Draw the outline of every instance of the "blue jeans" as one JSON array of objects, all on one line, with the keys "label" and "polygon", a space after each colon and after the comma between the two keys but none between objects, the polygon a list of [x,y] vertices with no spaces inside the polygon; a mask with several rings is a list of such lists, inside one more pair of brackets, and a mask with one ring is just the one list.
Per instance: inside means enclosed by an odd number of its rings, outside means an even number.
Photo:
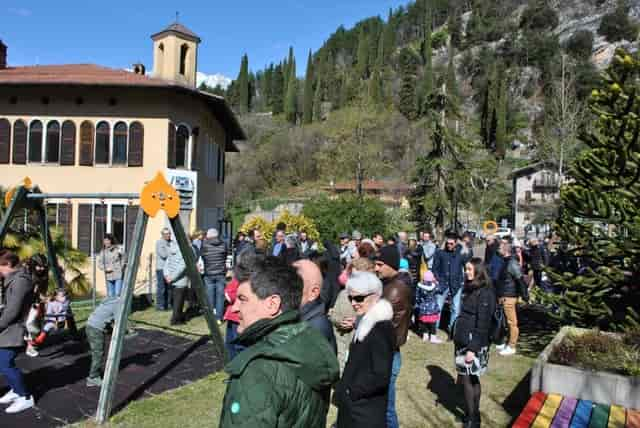
[{"label": "blue jeans", "polygon": [[171,286],[167,284],[164,279],[164,275],[163,270],[156,270],[156,278],[157,282],[156,287],[156,310],[168,310],[172,305],[172,300]]},{"label": "blue jeans", "polygon": [[17,353],[16,348],[0,348],[0,374],[4,375],[10,388],[18,395],[22,397],[28,397],[29,393],[27,392],[22,373],[15,365],[15,360]]},{"label": "blue jeans", "polygon": [[[455,321],[457,318],[460,311],[461,300],[462,290],[461,286],[456,293],[456,294],[452,296],[451,302],[450,313],[450,318],[448,327],[448,331],[452,334],[451,330]],[[440,310],[442,312],[446,298],[447,296],[451,294],[451,290],[447,289],[444,293],[437,295],[437,299]],[[440,318],[436,323],[436,330],[439,328]]]},{"label": "blue jeans", "polygon": [[118,297],[120,294],[122,289],[123,281],[122,279],[117,279],[115,280],[107,280],[107,296],[110,297]]},{"label": "blue jeans", "polygon": [[399,375],[402,363],[401,355],[400,351],[396,351],[393,357],[391,377],[388,392],[388,399],[386,415],[387,428],[399,428],[399,423],[395,405],[396,397],[396,382]]},{"label": "blue jeans", "polygon": [[205,275],[204,278],[207,300],[210,309],[215,309],[216,316],[217,320],[222,321],[224,313],[224,308],[225,296],[224,292],[225,286],[225,279],[224,275],[213,275],[211,276]]},{"label": "blue jeans", "polygon": [[237,329],[239,324],[233,321],[227,320],[227,324],[225,340],[225,347],[228,353],[229,361],[233,360],[238,353],[245,349],[245,347],[237,344],[230,344],[238,335]]}]

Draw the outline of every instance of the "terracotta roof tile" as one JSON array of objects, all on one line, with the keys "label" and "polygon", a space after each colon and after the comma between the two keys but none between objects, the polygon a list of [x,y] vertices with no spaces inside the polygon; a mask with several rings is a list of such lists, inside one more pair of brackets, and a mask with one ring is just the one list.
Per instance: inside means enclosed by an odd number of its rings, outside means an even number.
[{"label": "terracotta roof tile", "polygon": [[191,39],[193,39],[199,42],[201,41],[199,37],[191,30],[181,24],[176,22],[172,24],[163,30],[157,33],[152,35],[151,38],[153,39],[168,32],[178,33],[182,35],[186,36]]},{"label": "terracotta roof tile", "polygon": [[70,84],[111,85],[167,86],[168,82],[148,76],[137,74],[123,70],[109,68],[92,64],[66,64],[64,65],[50,65],[15,67],[9,67],[0,70],[0,84]]}]

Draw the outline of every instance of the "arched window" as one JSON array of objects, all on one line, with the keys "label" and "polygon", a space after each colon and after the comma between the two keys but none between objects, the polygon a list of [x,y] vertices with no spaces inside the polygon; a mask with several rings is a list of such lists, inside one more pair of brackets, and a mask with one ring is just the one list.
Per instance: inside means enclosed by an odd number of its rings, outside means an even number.
[{"label": "arched window", "polygon": [[30,123],[29,134],[29,147],[28,151],[29,155],[29,162],[42,162],[42,150],[43,128],[42,121],[37,120]]},{"label": "arched window", "polygon": [[11,133],[11,124],[7,119],[3,118],[0,121],[0,164],[8,164],[10,159],[10,155]]},{"label": "arched window", "polygon": [[186,63],[187,59],[188,51],[189,50],[188,45],[184,44],[180,46],[180,69],[179,71],[181,75],[185,75],[186,73]]},{"label": "arched window", "polygon": [[118,122],[114,127],[114,135],[113,152],[112,163],[115,165],[126,165],[127,159],[127,125],[123,122]]},{"label": "arched window", "polygon": [[95,164],[109,164],[110,140],[110,127],[108,123],[103,121],[99,123],[96,128],[95,153]]},{"label": "arched window", "polygon": [[80,127],[80,153],[79,164],[83,166],[92,166],[94,163],[94,141],[95,135],[94,126],[91,121],[83,121]]},{"label": "arched window", "polygon": [[60,153],[60,165],[74,165],[75,163],[76,128],[74,122],[68,120],[63,123],[62,128],[61,146]]},{"label": "arched window", "polygon": [[143,125],[139,122],[132,122],[129,128],[129,136],[128,159],[128,166],[136,167],[143,166],[144,144],[144,130]]},{"label": "arched window", "polygon": [[56,121],[52,121],[47,124],[46,144],[45,149],[45,162],[52,163],[58,163],[60,156],[60,123]]},{"label": "arched window", "polygon": [[187,160],[188,154],[189,132],[188,128],[184,125],[180,125],[177,130],[176,139],[176,168],[188,168]]},{"label": "arched window", "polygon": [[12,155],[14,164],[25,164],[27,156],[27,126],[23,120],[17,120],[14,122],[13,135],[13,153]]}]

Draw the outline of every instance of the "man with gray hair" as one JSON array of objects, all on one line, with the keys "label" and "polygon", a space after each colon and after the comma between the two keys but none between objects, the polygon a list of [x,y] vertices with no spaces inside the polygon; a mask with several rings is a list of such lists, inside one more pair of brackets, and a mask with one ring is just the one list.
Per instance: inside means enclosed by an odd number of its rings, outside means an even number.
[{"label": "man with gray hair", "polygon": [[206,238],[202,244],[201,255],[204,265],[204,280],[208,303],[210,308],[214,310],[219,325],[223,322],[225,296],[224,292],[225,286],[226,262],[228,251],[225,242],[220,239],[218,230],[214,228],[207,229]]},{"label": "man with gray hair", "polygon": [[156,286],[156,309],[164,311],[168,310],[172,302],[172,294],[170,289],[170,285],[165,282],[163,271],[164,267],[169,256],[171,247],[173,244],[171,237],[171,232],[169,228],[166,227],[161,230],[161,238],[156,243],[155,249],[156,259],[156,277],[157,281]]},{"label": "man with gray hair", "polygon": [[316,330],[309,325],[299,321],[299,310],[303,289],[303,284],[295,269],[276,257],[268,257],[263,260],[256,259],[251,265],[249,277],[240,281],[236,299],[231,310],[239,316],[238,338],[233,342],[247,347],[224,367],[229,376],[222,408],[219,427],[264,427],[325,428],[331,386],[338,380],[339,372],[337,360],[327,340]]}]

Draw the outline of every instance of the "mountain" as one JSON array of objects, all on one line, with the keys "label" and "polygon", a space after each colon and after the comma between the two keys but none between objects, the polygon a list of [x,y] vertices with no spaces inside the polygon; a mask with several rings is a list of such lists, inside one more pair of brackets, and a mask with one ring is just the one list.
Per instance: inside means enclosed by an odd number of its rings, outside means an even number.
[{"label": "mountain", "polygon": [[203,83],[210,88],[214,88],[219,84],[225,91],[231,83],[232,79],[228,77],[218,73],[212,75],[206,74],[202,72],[196,72],[196,83],[198,87]]}]

